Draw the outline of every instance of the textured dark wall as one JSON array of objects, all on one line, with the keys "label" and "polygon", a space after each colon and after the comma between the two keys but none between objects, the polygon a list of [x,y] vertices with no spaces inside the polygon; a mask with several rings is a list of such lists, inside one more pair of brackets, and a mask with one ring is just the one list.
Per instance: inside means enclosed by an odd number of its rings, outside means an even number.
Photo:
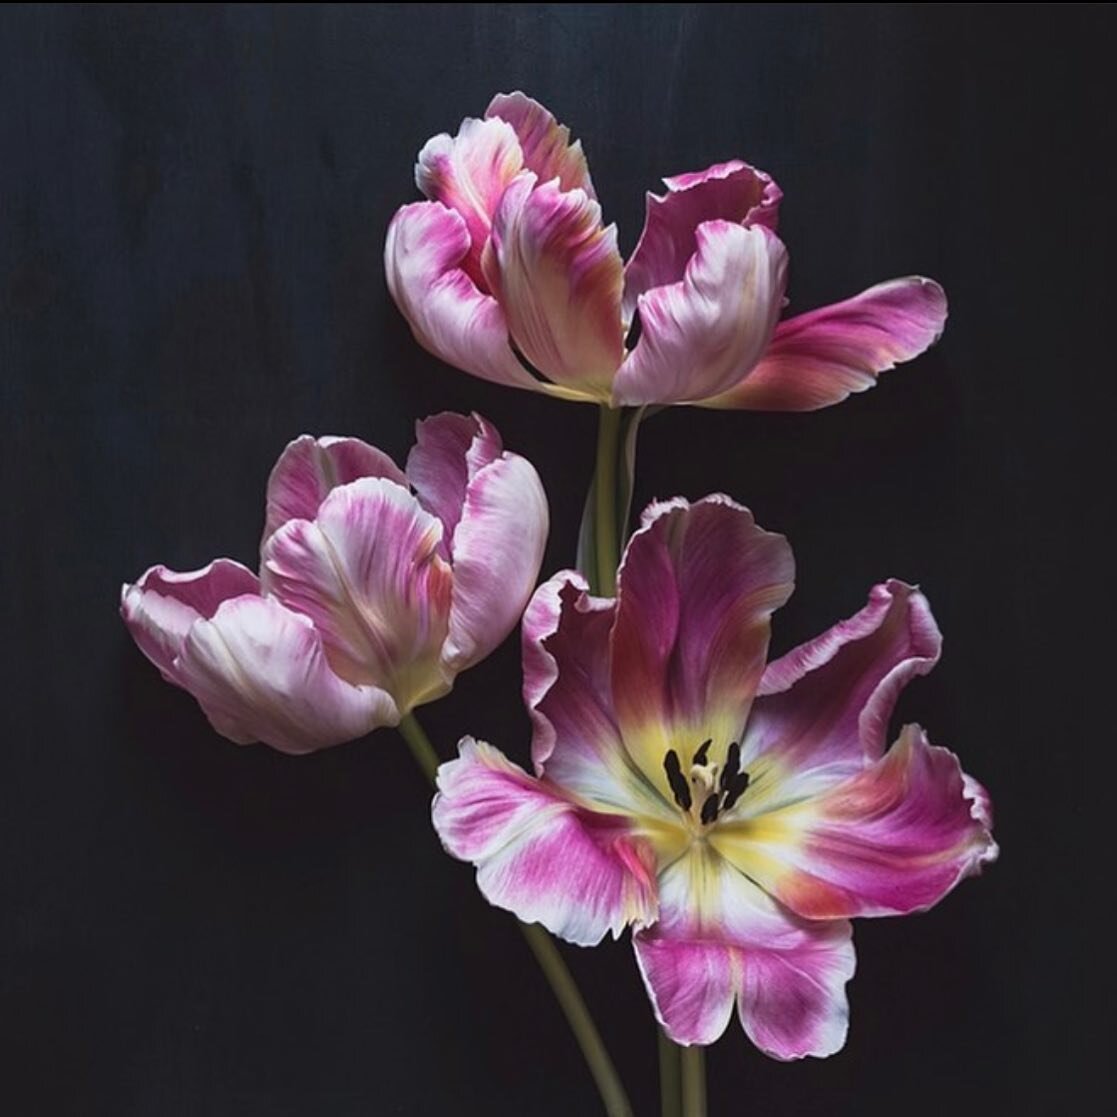
[{"label": "textured dark wall", "polygon": [[[762,524],[789,534],[799,561],[799,591],[775,624],[778,651],[858,608],[870,583],[890,574],[921,582],[947,636],[944,662],[904,696],[900,714],[959,751],[997,803],[1002,862],[922,918],[860,924],[849,1047],[830,1061],[781,1066],[752,1051],[735,1025],[709,1056],[713,1112],[841,1115],[1042,1112],[1073,1099],[1082,1042],[1078,883],[1080,700],[1059,618],[1082,604],[1069,572],[1075,414],[1107,366],[1100,340],[1108,304],[1093,213],[1112,188],[1083,139],[1109,135],[1101,6],[625,6],[35,7],[0,12],[0,348],[3,716],[0,1093],[12,1114],[184,1115],[567,1114],[594,1111],[594,1093],[573,1045],[509,918],[484,906],[467,869],[442,855],[427,820],[427,790],[392,732],[300,760],[220,740],[188,696],[161,683],[116,617],[118,585],[157,560],[185,570],[223,553],[251,563],[261,524],[263,482],[279,449],[298,432],[354,433],[403,456],[414,419],[435,410],[478,408],[540,468],[553,505],[549,569],[568,564],[591,459],[595,413],[485,384],[442,366],[414,344],[384,289],[381,242],[394,207],[413,198],[412,159],[425,138],[483,110],[492,92],[521,87],[541,98],[583,139],[605,208],[631,249],[657,177],[740,155],[773,173],[784,189],[793,305],[801,310],[911,271],[938,277],[953,302],[944,342],[864,396],[816,416],[664,412],[644,428],[637,499],[724,489],[751,504]],[[653,1024],[627,942],[568,954],[643,1114],[656,1113]],[[443,753],[467,730],[526,757],[514,640],[425,716]]]}]

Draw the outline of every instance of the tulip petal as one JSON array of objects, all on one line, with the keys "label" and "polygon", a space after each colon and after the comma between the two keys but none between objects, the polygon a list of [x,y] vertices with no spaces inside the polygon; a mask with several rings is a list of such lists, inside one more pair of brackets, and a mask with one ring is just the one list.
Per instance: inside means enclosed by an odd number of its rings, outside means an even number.
[{"label": "tulip petal", "polygon": [[735,998],[744,1030],[758,1047],[778,1060],[831,1055],[843,1046],[849,1018],[844,986],[853,973],[855,963],[849,923],[842,921],[812,924],[789,913],[711,850],[698,845],[660,875],[660,921],[633,936],[638,963],[657,1017],[671,1039],[678,1043],[707,1045],[715,1041],[727,1026]]},{"label": "tulip petal", "polygon": [[228,559],[217,559],[199,570],[179,573],[160,565],[148,569],[135,584],[124,584],[121,596],[121,615],[138,647],[159,670],[165,680],[180,685],[173,664],[191,627],[197,619],[210,619],[224,600],[242,595],[258,593],[259,584],[256,575],[240,564]]},{"label": "tulip petal", "polygon": [[998,854],[988,827],[988,797],[977,783],[965,777],[953,752],[931,746],[917,726],[907,726],[894,746],[883,757],[821,794],[751,820],[734,821],[719,827],[710,839],[715,848],[774,896],[804,918],[821,919],[902,914],[926,910]]},{"label": "tulip petal", "polygon": [[612,639],[612,692],[625,745],[644,774],[670,801],[671,793],[663,767],[666,750],[675,748],[686,771],[697,748],[709,737],[713,742],[712,758],[723,757],[730,740],[739,740],[764,668],[771,613],[788,599],[793,588],[794,562],[786,539],[758,528],[748,510],[724,496],[710,496],[692,505],[680,499],[650,506],[628,546],[619,573],[617,617]]},{"label": "tulip petal", "polygon": [[440,766],[432,815],[435,828],[449,854],[476,865],[478,887],[489,902],[513,913],[526,922],[537,922],[567,941],[587,946],[596,944],[610,931],[616,938],[629,923],[644,924],[656,916],[656,889],[653,857],[645,845],[630,834],[626,819],[579,809],[548,782],[533,779],[488,744],[464,738],[458,759]]},{"label": "tulip petal", "polygon": [[329,664],[340,677],[354,684],[374,684],[390,691],[402,713],[447,691],[452,683],[438,662],[448,629],[452,588],[451,569],[437,553],[443,526],[404,488],[383,478],[365,478],[334,489],[321,505],[316,521],[290,520],[265,543],[261,581],[266,592],[274,593],[284,605],[311,618],[321,635]]},{"label": "tulip petal", "polygon": [[525,370],[509,345],[508,328],[503,311],[492,296],[481,291],[462,265],[470,250],[470,236],[465,220],[459,214],[434,201],[402,206],[389,225],[385,247],[385,263],[388,288],[420,345],[444,361],[482,379],[535,391],[540,389],[539,383]]},{"label": "tulip petal", "polygon": [[557,384],[592,399],[608,402],[612,378],[624,355],[620,310],[622,268],[614,226],[603,227],[600,206],[581,189],[563,191],[555,181],[537,185],[535,176],[524,173],[507,189],[494,220],[490,250],[484,261],[486,279],[506,314],[511,337],[532,366]]},{"label": "tulip petal", "polygon": [[571,143],[569,129],[559,124],[553,115],[538,102],[519,91],[508,94],[497,94],[486,111],[486,118],[500,118],[512,126],[515,131],[523,153],[523,167],[535,174],[541,183],[557,178],[561,189],[565,191],[580,188],[592,199],[596,199],[581,141]]},{"label": "tulip petal", "polygon": [[462,670],[490,654],[516,626],[538,578],[548,534],[549,514],[545,493],[535,468],[524,457],[506,452],[479,470],[469,482],[461,515],[452,543],[453,589],[448,638],[443,651],[443,661],[451,672]]},{"label": "tulip petal", "polygon": [[662,198],[649,192],[646,197],[646,221],[638,243],[625,268],[624,315],[626,321],[631,321],[640,295],[653,288],[675,283],[683,278],[686,265],[697,249],[696,229],[709,220],[722,220],[741,225],[764,225],[775,233],[782,192],[770,176],[738,160],[712,166],[701,172],[685,174],[664,179],[668,191]]},{"label": "tulip petal", "polygon": [[936,282],[918,276],[881,283],[850,299],[781,321],[762,360],[734,387],[705,402],[703,406],[771,411],[811,411],[832,405],[873,386],[879,374],[920,355],[941,336],[947,314],[947,300],[942,288]]},{"label": "tulip petal", "polygon": [[492,219],[505,189],[524,167],[523,153],[513,126],[491,114],[493,119],[465,119],[454,138],[444,133],[431,138],[420,151],[415,169],[416,186],[426,197],[455,211],[465,220],[470,243],[462,265],[467,275],[477,284],[482,284],[481,257],[489,235]]},{"label": "tulip petal", "polygon": [[367,476],[383,477],[403,485],[407,484],[404,474],[386,454],[356,438],[327,436],[317,439],[309,435],[303,435],[288,444],[273,467],[267,486],[267,507],[264,540],[290,519],[313,519],[326,496],[335,487]]},{"label": "tulip petal", "polygon": [[498,458],[503,450],[498,431],[478,415],[466,416],[446,412],[429,417],[416,424],[416,442],[409,455],[407,463],[407,478],[413,486],[423,507],[437,516],[443,523],[442,554],[449,559],[455,530],[461,518],[469,483],[482,468]]},{"label": "tulip petal", "polygon": [[322,640],[309,619],[285,608],[275,599],[246,594],[224,602],[209,620],[198,620],[188,632],[175,666],[176,681],[197,699],[216,731],[239,744],[261,741],[286,753],[301,754],[356,738],[380,726],[399,724],[399,713],[389,694],[376,686],[350,685],[332,671],[323,652]]},{"label": "tulip petal", "polygon": [[693,402],[717,395],[741,380],[767,349],[780,312],[786,280],[787,252],[779,238],[762,226],[746,228],[722,220],[704,222],[695,232],[697,247],[680,281],[643,292],[638,301],[641,329],[639,340],[618,371],[614,387],[614,402],[623,405],[667,404]]}]

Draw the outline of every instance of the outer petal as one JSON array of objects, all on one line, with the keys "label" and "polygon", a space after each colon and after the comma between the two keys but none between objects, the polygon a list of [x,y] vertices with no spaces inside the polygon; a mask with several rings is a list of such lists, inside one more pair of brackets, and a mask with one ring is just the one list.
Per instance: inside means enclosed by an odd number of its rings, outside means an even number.
[{"label": "outer petal", "polygon": [[402,713],[449,690],[450,682],[438,661],[448,629],[452,583],[450,567],[437,555],[442,527],[407,490],[385,479],[366,478],[335,489],[322,504],[316,521],[290,520],[263,547],[263,587],[290,608],[311,618],[320,633],[331,667],[339,676],[355,684],[374,684],[390,691]]},{"label": "outer petal", "polygon": [[535,176],[525,173],[506,191],[494,221],[490,251],[485,258],[485,276],[505,312],[513,340],[530,363],[554,382],[607,402],[613,376],[624,355],[620,310],[622,267],[614,226],[602,227],[600,206],[581,189],[563,191],[555,181],[536,185]]},{"label": "outer petal", "polygon": [[873,761],[885,751],[889,721],[899,695],[912,678],[928,673],[939,659],[942,639],[925,596],[917,589],[895,579],[872,588],[866,607],[814,640],[799,647],[767,666],[749,722],[742,752],[743,764],[757,782],[765,773],[793,799],[862,770],[866,758]]},{"label": "outer petal", "polygon": [[685,772],[693,754],[707,737],[713,740],[711,759],[723,758],[729,742],[740,738],[765,663],[771,613],[790,597],[795,567],[786,539],[758,528],[748,510],[724,496],[710,496],[692,506],[682,499],[650,506],[628,546],[620,568],[617,618],[612,640],[612,691],[626,746],[645,775],[670,798],[662,761],[668,747],[677,749]]},{"label": "outer petal", "polygon": [[462,122],[456,138],[444,133],[431,138],[420,151],[415,169],[416,186],[428,199],[442,203],[462,216],[469,231],[470,246],[462,266],[473,282],[482,283],[481,256],[489,235],[492,219],[504,191],[523,167],[523,152],[512,126],[501,119],[467,119]]},{"label": "outer petal", "polygon": [[481,291],[462,265],[470,250],[470,236],[466,222],[459,214],[437,203],[427,202],[401,207],[389,226],[385,247],[386,276],[390,292],[421,345],[446,362],[485,380],[537,391],[539,383],[523,367],[509,346],[507,322],[495,299]]},{"label": "outer petal", "polygon": [[877,375],[921,354],[941,336],[948,310],[944,291],[936,282],[918,276],[881,283],[850,299],[780,322],[765,356],[738,385],[709,400],[704,406],[772,411],[811,411],[843,401],[850,393],[863,391],[875,385]]},{"label": "outer petal", "polygon": [[655,918],[656,900],[654,861],[648,848],[630,834],[625,819],[578,809],[552,786],[532,778],[487,744],[466,738],[461,742],[459,759],[440,766],[433,810],[433,823],[448,853],[478,866],[477,883],[488,902],[512,912],[526,922],[539,922],[557,936],[580,945],[595,945],[610,931],[616,938],[629,923],[643,924]]},{"label": "outer petal", "polygon": [[518,91],[508,94],[497,94],[486,111],[486,118],[497,117],[507,122],[514,128],[522,150],[524,168],[535,173],[540,183],[558,178],[560,188],[565,191],[580,188],[591,198],[596,198],[580,141],[571,143],[569,129],[559,124],[551,113],[538,102]]},{"label": "outer petal", "polygon": [[[929,909],[960,881],[997,856],[997,848],[988,829],[988,801],[979,788],[967,782],[956,757],[946,749],[931,747],[918,727],[907,726],[896,745],[881,759],[823,794],[752,821],[735,822],[718,828],[710,839],[716,848],[775,897],[806,918],[817,919],[902,914]],[[782,842],[770,842],[777,827],[783,829]]]},{"label": "outer petal", "polygon": [[274,599],[243,595],[223,603],[210,620],[199,620],[191,627],[176,665],[177,681],[194,695],[217,731],[237,743],[264,742],[286,753],[304,753],[359,737],[377,727],[398,724],[399,714],[390,696],[376,686],[353,686],[337,677],[327,664],[320,637],[309,619],[287,609]]},{"label": "outer petal", "polygon": [[778,1059],[831,1055],[843,1046],[849,1018],[844,986],[855,970],[850,925],[844,921],[812,924],[787,912],[719,857],[700,845],[660,877],[660,922],[634,936],[637,959],[659,1022],[676,1043],[708,1045],[718,1039],[727,1025],[735,997],[744,1029],[758,1047]]},{"label": "outer petal", "polygon": [[639,241],[625,268],[624,315],[630,321],[635,311],[638,297],[650,289],[677,282],[683,277],[685,267],[697,248],[696,229],[709,220],[721,220],[744,225],[763,225],[775,232],[777,227],[779,203],[783,193],[770,176],[737,160],[712,166],[701,172],[685,174],[664,179],[669,191],[661,197],[648,193],[646,199],[646,222]]},{"label": "outer petal", "polygon": [[469,483],[482,468],[498,458],[502,451],[502,443],[496,430],[479,415],[466,416],[446,412],[432,416],[416,424],[416,443],[408,456],[407,475],[425,509],[437,515],[443,525],[443,556],[449,557],[455,529],[460,521]]},{"label": "outer petal", "polygon": [[326,496],[335,487],[367,476],[383,477],[403,485],[407,484],[404,474],[386,454],[358,439],[329,436],[319,438],[304,434],[288,444],[274,466],[268,480],[266,520],[263,540],[290,519],[313,519]]},{"label": "outer petal", "polygon": [[641,328],[640,339],[619,370],[614,387],[614,402],[625,405],[696,402],[724,391],[747,374],[767,348],[780,311],[786,280],[787,253],[779,238],[762,226],[747,228],[724,221],[708,221],[696,229],[697,248],[680,281],[645,292],[638,300]]},{"label": "outer petal", "polygon": [[259,584],[255,575],[241,564],[228,559],[218,559],[199,570],[183,573],[173,572],[160,564],[148,569],[135,584],[124,584],[121,596],[121,614],[133,638],[146,657],[155,664],[166,681],[178,684],[173,664],[194,621],[211,618],[222,602],[241,595],[258,593]]},{"label": "outer petal", "polygon": [[443,650],[443,660],[450,672],[460,671],[487,656],[506,638],[518,622],[538,578],[548,533],[549,519],[547,500],[538,474],[529,461],[508,452],[483,467],[469,482],[460,521],[455,531],[452,548],[453,589],[448,638]]}]

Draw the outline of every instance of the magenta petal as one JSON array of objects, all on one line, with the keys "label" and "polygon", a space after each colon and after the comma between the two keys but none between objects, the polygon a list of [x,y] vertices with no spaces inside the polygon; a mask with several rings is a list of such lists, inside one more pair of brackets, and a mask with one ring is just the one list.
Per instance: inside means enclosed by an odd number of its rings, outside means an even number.
[{"label": "magenta petal", "polygon": [[479,661],[495,649],[515,627],[536,584],[548,535],[549,513],[545,493],[535,468],[524,458],[507,452],[482,467],[469,481],[460,518],[452,542],[453,588],[448,637],[442,659],[450,671],[459,671]]},{"label": "magenta petal", "polygon": [[479,415],[466,416],[447,412],[428,417],[416,424],[416,442],[407,459],[407,476],[424,508],[438,516],[443,525],[442,545],[444,557],[449,557],[454,533],[462,514],[468,486],[479,470],[501,456],[502,444],[498,432]]},{"label": "magenta petal", "polygon": [[259,593],[257,576],[240,564],[228,559],[218,559],[199,570],[179,574],[160,565],[148,569],[135,584],[124,584],[121,596],[121,615],[141,651],[160,671],[167,682],[179,683],[172,665],[193,623],[199,619],[210,619],[224,600],[242,595]]},{"label": "magenta petal", "polygon": [[239,744],[262,741],[281,751],[298,754],[350,740],[381,726],[398,724],[399,714],[390,696],[376,686],[353,686],[334,675],[323,653],[322,642],[310,620],[283,607],[276,599],[245,595],[224,602],[209,620],[199,620],[190,628],[175,666],[177,681],[197,699],[216,731]]},{"label": "magenta petal", "polygon": [[686,265],[697,249],[696,229],[709,220],[721,220],[744,225],[763,225],[775,232],[782,192],[770,176],[738,160],[712,166],[701,172],[685,174],[664,179],[669,191],[662,198],[648,192],[646,200],[646,222],[639,241],[625,268],[624,317],[631,322],[640,295],[653,288],[677,282],[682,279]]},{"label": "magenta petal", "polygon": [[439,203],[425,202],[401,207],[390,224],[385,245],[385,263],[388,288],[420,345],[444,361],[482,379],[530,390],[539,390],[538,382],[525,370],[510,348],[507,323],[503,311],[491,295],[483,293],[462,266],[470,250],[470,235],[464,218]]},{"label": "magenta petal", "polygon": [[638,300],[641,329],[639,340],[618,371],[614,386],[614,402],[623,405],[667,404],[699,401],[727,390],[748,372],[767,349],[780,312],[786,280],[787,253],[777,236],[761,225],[749,228],[719,220],[705,222],[696,231],[697,247],[680,281],[646,291]]},{"label": "magenta petal", "polygon": [[313,519],[326,496],[335,487],[367,476],[383,477],[403,485],[407,484],[404,474],[386,454],[356,438],[327,436],[317,439],[309,435],[303,435],[288,444],[274,466],[268,481],[266,521],[263,540],[290,519]]},{"label": "magenta petal", "polygon": [[610,931],[616,938],[629,923],[641,925],[655,918],[656,896],[653,854],[631,834],[626,819],[579,809],[548,783],[533,779],[489,745],[466,738],[460,744],[460,758],[440,766],[432,814],[434,826],[449,854],[476,865],[478,887],[489,902],[513,913],[526,922],[539,922],[554,934],[578,945],[595,945]]},{"label": "magenta petal", "polygon": [[761,362],[736,386],[707,402],[706,406],[771,411],[810,411],[840,402],[851,394],[873,387],[879,374],[921,354],[942,334],[947,314],[946,295],[937,283],[918,276],[881,283],[848,300],[781,321]]},{"label": "magenta petal", "polygon": [[637,961],[658,1021],[673,1041],[683,1045],[711,1045],[723,1034],[729,1022],[738,990],[737,979],[740,967],[740,950],[724,943],[674,939],[658,935],[653,930],[634,936],[633,941]]},{"label": "magenta petal", "polygon": [[523,168],[535,173],[540,182],[547,182],[557,178],[562,191],[581,188],[591,198],[596,198],[580,141],[570,142],[569,128],[559,124],[551,113],[538,102],[518,91],[508,94],[497,94],[486,111],[486,118],[498,117],[511,125],[515,131],[523,153]]}]

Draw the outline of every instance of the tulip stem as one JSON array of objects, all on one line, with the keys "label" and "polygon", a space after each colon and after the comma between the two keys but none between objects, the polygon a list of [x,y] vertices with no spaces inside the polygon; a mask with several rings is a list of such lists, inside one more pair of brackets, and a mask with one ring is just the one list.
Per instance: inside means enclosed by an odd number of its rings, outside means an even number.
[{"label": "tulip stem", "polygon": [[681,1078],[680,1047],[671,1040],[661,1028],[657,1028],[658,1043],[661,1109],[662,1117],[681,1117]]},{"label": "tulip stem", "polygon": [[[632,1117],[632,1109],[616,1070],[578,988],[555,943],[543,928],[536,924],[519,923],[520,929],[545,976],[573,1032],[596,1084],[608,1117]],[[436,752],[423,728],[412,713],[402,718],[398,728],[419,766],[430,781],[434,782],[440,761]]]},{"label": "tulip stem", "polygon": [[706,1097],[705,1048],[701,1046],[682,1047],[680,1057],[682,1077],[682,1109],[683,1117],[706,1117],[707,1112]]},{"label": "tulip stem", "polygon": [[591,575],[596,577],[596,593],[610,597],[615,590],[617,568],[619,563],[619,547],[616,498],[617,490],[618,441],[621,429],[622,412],[603,404],[600,409],[594,487],[596,527],[595,536],[595,569]]}]

